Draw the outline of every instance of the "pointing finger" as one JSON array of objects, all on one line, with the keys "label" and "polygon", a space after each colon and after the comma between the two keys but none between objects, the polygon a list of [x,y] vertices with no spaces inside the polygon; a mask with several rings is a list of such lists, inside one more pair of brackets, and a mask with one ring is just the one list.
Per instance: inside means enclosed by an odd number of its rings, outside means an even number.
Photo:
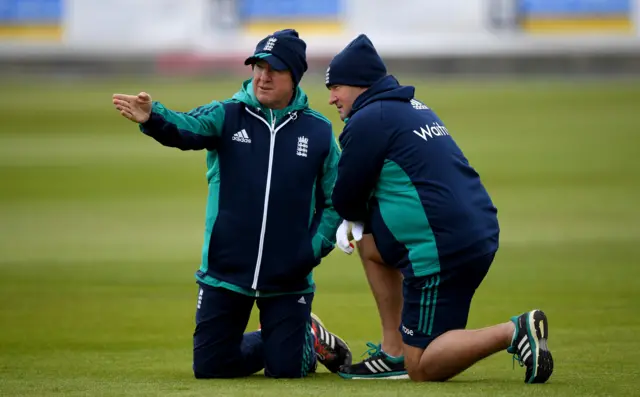
[{"label": "pointing finger", "polygon": [[135,96],[123,94],[113,94],[112,98],[115,99],[126,101],[130,101],[134,99],[135,97]]}]

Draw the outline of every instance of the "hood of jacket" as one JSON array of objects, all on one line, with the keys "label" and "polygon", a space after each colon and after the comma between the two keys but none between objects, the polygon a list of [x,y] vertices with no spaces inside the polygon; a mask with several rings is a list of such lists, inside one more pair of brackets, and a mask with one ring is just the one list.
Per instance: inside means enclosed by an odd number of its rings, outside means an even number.
[{"label": "hood of jacket", "polygon": [[395,77],[391,75],[387,75],[375,83],[359,96],[354,102],[351,110],[346,121],[361,109],[371,103],[382,100],[389,100],[410,101],[414,96],[415,92],[415,88],[411,86],[401,86]]}]

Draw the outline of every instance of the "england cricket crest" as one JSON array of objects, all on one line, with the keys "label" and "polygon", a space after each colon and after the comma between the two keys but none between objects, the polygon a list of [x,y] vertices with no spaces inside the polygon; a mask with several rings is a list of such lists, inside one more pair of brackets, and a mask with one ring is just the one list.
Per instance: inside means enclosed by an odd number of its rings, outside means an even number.
[{"label": "england cricket crest", "polygon": [[308,138],[304,136],[300,136],[298,139],[296,155],[303,157],[307,157],[308,147]]}]

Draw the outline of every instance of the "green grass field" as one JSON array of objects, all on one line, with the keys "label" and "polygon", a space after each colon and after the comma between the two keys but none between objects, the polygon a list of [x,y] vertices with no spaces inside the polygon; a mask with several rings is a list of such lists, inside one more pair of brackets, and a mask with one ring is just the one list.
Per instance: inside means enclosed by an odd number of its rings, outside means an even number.
[{"label": "green grass field", "polygon": [[[638,114],[640,110],[640,81],[574,82],[496,82],[404,80],[418,87],[419,97],[436,110],[483,178],[498,208],[502,231],[500,252],[492,269],[473,302],[468,326],[482,327],[506,320],[512,315],[537,307],[544,309],[550,318],[550,343],[557,369],[547,385],[524,385],[524,373],[506,352],[487,359],[445,384],[414,384],[407,381],[356,382],[343,380],[323,370],[309,379],[290,381],[266,379],[259,375],[239,380],[197,381],[191,373],[191,347],[197,289],[192,275],[199,264],[206,193],[204,153],[166,149],[142,134],[111,107],[111,93],[147,91],[173,109],[183,110],[233,94],[241,81],[202,80],[196,81],[4,81],[0,103],[0,396],[88,395],[103,396],[283,396],[287,395],[402,396],[534,395],[571,396],[635,395],[640,387],[640,269],[640,175]],[[328,326],[349,342],[358,360],[366,342],[379,339],[379,321],[358,257],[334,251],[316,271],[317,291],[314,308]],[[335,111],[326,105],[327,93],[320,82],[305,84],[313,106],[332,119],[337,134],[342,128]],[[250,330],[258,324],[253,315]]]}]

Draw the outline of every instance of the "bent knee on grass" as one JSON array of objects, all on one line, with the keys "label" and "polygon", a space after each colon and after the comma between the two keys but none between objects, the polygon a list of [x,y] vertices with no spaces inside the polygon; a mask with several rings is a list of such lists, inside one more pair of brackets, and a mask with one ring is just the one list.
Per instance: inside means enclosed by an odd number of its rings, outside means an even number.
[{"label": "bent knee on grass", "polygon": [[410,379],[415,382],[442,382],[446,381],[452,377],[450,371],[444,371],[441,365],[435,360],[423,360],[425,349],[411,346],[404,344],[404,350],[405,366]]}]

